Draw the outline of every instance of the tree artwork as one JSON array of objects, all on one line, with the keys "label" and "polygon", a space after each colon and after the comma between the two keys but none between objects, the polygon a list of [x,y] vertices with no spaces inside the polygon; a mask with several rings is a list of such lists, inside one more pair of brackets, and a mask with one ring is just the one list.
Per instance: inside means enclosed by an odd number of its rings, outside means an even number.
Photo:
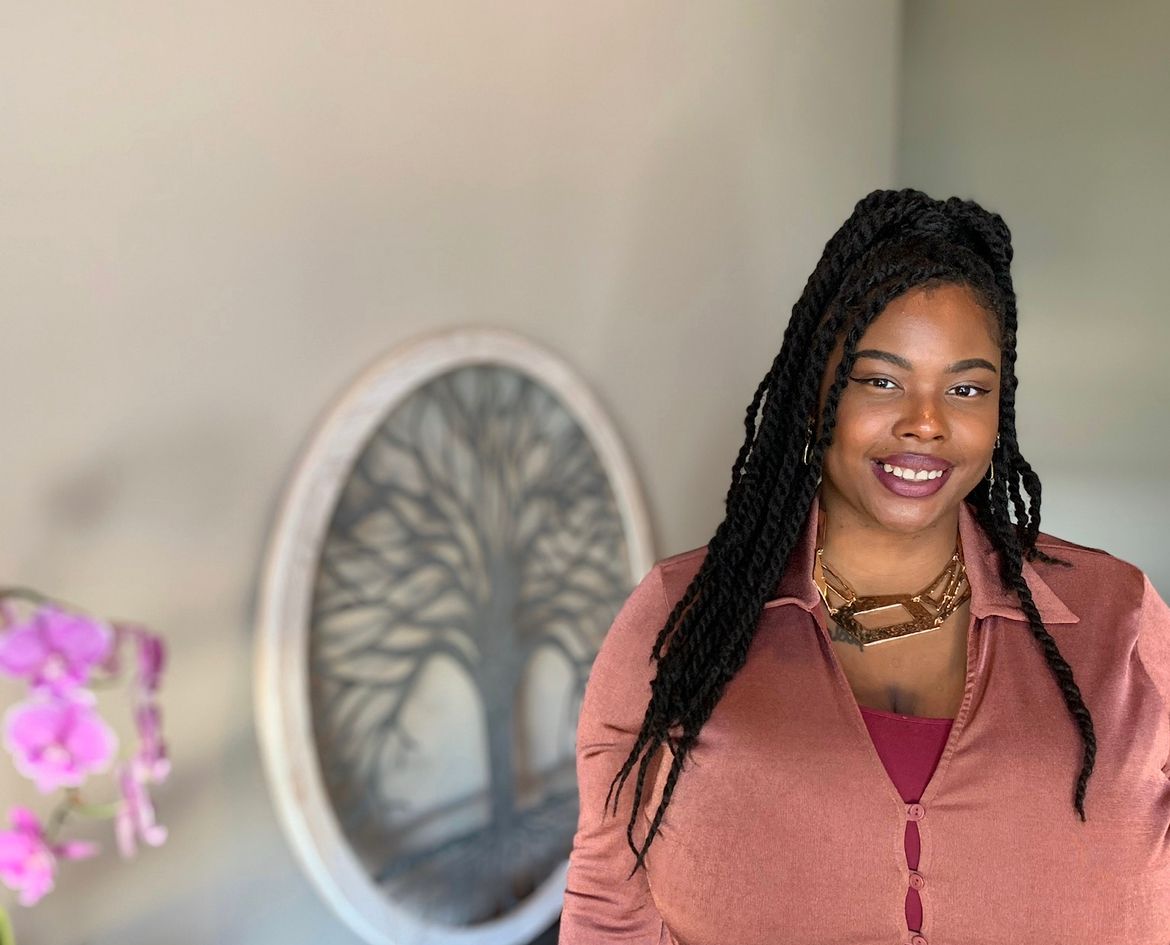
[{"label": "tree artwork", "polygon": [[508,366],[473,363],[440,374],[416,389],[381,420],[352,467],[333,511],[315,576],[309,631],[309,686],[318,762],[341,830],[381,889],[425,920],[459,926],[475,924],[509,912],[568,855],[578,816],[573,747],[577,712],[595,651],[632,585],[623,523],[606,472],[588,437],[559,400],[535,380]]}]

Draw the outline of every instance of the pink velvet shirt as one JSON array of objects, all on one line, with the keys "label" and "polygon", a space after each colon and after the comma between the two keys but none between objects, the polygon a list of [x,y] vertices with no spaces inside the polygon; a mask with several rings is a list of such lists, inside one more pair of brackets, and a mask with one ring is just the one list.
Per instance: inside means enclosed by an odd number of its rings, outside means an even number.
[{"label": "pink velvet shirt", "polygon": [[[592,669],[578,726],[577,758],[581,808],[568,874],[559,945],[784,945],[1020,945],[1167,945],[1170,941],[1170,611],[1142,571],[1104,552],[1042,535],[1038,545],[1074,567],[1026,562],[1023,569],[1041,616],[1069,665],[1094,722],[1097,750],[1082,823],[1072,804],[1083,752],[1080,734],[1016,600],[998,578],[998,554],[965,504],[959,526],[972,593],[964,696],[919,801],[908,804],[887,771],[832,647],[812,575],[816,504],[773,598],[766,603],[748,657],[700,733],[642,871],[627,879],[633,862],[625,837],[633,783],[621,793],[618,817],[603,815],[604,799],[642,721],[654,668],[647,662],[654,638],[701,563],[705,546],[661,560],[641,580],[615,618]],[[651,766],[639,837],[657,804],[668,765]],[[909,887],[919,894],[921,930],[910,930],[906,906]],[[916,826],[920,849],[915,870],[908,859],[907,831]]]}]

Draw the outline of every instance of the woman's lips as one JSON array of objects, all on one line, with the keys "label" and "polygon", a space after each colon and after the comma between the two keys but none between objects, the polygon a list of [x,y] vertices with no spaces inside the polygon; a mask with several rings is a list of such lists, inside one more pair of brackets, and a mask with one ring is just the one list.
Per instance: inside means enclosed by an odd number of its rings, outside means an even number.
[{"label": "woman's lips", "polygon": [[883,463],[874,460],[871,465],[879,481],[891,492],[902,497],[918,498],[930,496],[937,492],[949,478],[953,466],[949,467],[939,476],[933,479],[923,480],[906,480],[885,471]]}]

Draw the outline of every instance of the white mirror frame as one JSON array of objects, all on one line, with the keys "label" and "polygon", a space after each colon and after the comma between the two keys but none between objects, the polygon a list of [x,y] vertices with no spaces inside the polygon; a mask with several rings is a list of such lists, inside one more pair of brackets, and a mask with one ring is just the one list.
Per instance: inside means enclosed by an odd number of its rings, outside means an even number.
[{"label": "white mirror frame", "polygon": [[334,509],[354,462],[380,423],[403,400],[435,376],[475,363],[505,365],[538,381],[558,397],[589,438],[608,477],[624,525],[632,587],[654,564],[651,530],[642,491],[624,446],[598,401],[564,361],[513,332],[485,328],[454,328],[417,338],[393,350],[362,373],[319,422],[288,482],[272,529],[263,568],[256,617],[254,697],[257,729],[266,774],[281,825],[299,862],[325,900],[357,935],[373,945],[525,945],[556,921],[562,907],[567,867],[566,859],[513,912],[467,928],[433,925],[391,901],[366,872],[341,830],[320,773],[312,729],[307,658],[309,621],[316,567]]}]

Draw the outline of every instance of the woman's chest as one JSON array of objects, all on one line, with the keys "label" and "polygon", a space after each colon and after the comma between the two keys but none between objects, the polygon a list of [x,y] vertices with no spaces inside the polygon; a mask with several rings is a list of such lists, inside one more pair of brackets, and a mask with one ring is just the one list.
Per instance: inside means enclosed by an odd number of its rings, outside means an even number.
[{"label": "woman's chest", "polygon": [[955,718],[961,705],[965,689],[967,672],[969,609],[964,606],[938,629],[863,647],[850,635],[825,617],[833,654],[859,706],[896,713],[937,718]]},{"label": "woman's chest", "polygon": [[[762,636],[699,736],[650,853],[648,875],[657,906],[681,945],[792,941],[873,943],[908,940],[903,910],[908,874],[904,841],[908,819],[915,819],[923,848],[918,870],[925,921],[922,934],[931,945],[962,942],[1057,941],[1068,943],[1161,943],[1170,924],[1170,779],[1162,768],[1167,755],[1165,708],[1142,676],[1126,670],[1126,661],[1079,661],[1086,702],[1094,706],[1099,749],[1087,799],[1088,822],[1080,821],[1070,804],[1082,746],[1056,686],[1042,686],[1044,664],[1025,628],[1002,624],[975,638],[972,669],[946,749],[917,805],[906,803],[893,786],[865,726],[846,675],[837,672],[830,647],[813,626]],[[650,813],[662,795],[666,766],[650,779]],[[1055,869],[1063,877],[1059,895],[1046,884]],[[989,900],[1001,904],[995,915],[987,914]]]},{"label": "woman's chest", "polygon": [[[660,833],[650,849],[647,876],[657,908],[681,945],[762,945],[786,940],[818,945],[847,941],[861,945],[910,941],[904,907],[910,878],[905,846],[908,822],[915,821],[922,851],[915,870],[924,917],[923,936],[931,945],[1039,941],[1078,945],[1163,945],[1170,922],[1170,787],[1157,771],[1119,792],[1116,780],[1090,800],[1090,822],[1080,822],[1068,801],[1075,772],[1065,763],[1065,739],[1054,739],[1054,751],[980,753],[972,748],[951,756],[919,803],[905,803],[893,792],[869,745],[843,737],[836,724],[823,726],[819,737],[782,726],[746,745],[730,732],[711,732],[724,740],[717,752],[703,745],[678,781]],[[664,778],[653,779],[651,811],[661,796]],[[984,728],[977,737],[985,745],[996,736]],[[774,749],[770,758],[756,750],[767,742]],[[1050,883],[1054,872],[1063,878],[1058,889]]]}]

